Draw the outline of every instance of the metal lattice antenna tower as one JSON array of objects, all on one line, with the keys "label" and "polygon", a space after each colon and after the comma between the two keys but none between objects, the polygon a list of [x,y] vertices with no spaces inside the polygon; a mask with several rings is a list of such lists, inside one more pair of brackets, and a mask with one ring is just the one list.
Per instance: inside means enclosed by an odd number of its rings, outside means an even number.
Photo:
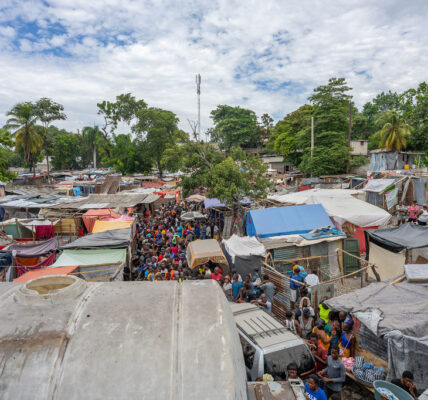
[{"label": "metal lattice antenna tower", "polygon": [[201,133],[201,129],[200,114],[200,91],[201,79],[201,75],[197,73],[196,78],[197,97],[198,109],[198,134],[200,138]]}]

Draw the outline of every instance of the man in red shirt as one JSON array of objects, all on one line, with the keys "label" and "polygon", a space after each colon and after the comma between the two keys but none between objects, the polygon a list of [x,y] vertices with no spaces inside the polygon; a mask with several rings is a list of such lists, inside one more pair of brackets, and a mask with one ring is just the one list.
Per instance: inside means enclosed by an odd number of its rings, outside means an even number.
[{"label": "man in red shirt", "polygon": [[222,278],[223,280],[223,277],[221,273],[219,271],[219,267],[215,267],[214,271],[215,272],[211,273],[211,279],[213,279],[217,281],[221,280]]},{"label": "man in red shirt", "polygon": [[326,366],[328,356],[327,352],[323,346],[319,343],[318,339],[318,335],[315,333],[311,333],[310,336],[310,340],[308,341],[308,345],[311,350],[314,357],[316,361],[316,371],[318,372],[324,369]]}]

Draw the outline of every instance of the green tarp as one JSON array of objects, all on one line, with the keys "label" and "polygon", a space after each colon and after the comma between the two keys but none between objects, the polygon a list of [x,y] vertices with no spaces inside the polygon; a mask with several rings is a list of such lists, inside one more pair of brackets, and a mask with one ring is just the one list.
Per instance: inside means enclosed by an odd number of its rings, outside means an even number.
[{"label": "green tarp", "polygon": [[96,265],[103,264],[107,265],[126,262],[126,249],[100,249],[98,250],[64,250],[55,263],[51,267],[75,266],[90,265]]}]

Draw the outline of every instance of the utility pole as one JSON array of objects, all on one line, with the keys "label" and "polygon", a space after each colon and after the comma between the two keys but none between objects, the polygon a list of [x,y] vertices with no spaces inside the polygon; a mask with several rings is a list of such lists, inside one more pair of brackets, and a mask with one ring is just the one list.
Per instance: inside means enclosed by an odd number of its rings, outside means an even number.
[{"label": "utility pole", "polygon": [[312,115],[311,120],[311,160],[313,156],[314,142],[314,118]]},{"label": "utility pole", "polygon": [[[348,142],[349,158],[351,155],[351,138],[352,120],[352,104],[350,99],[349,104],[349,118],[348,137]],[[348,157],[347,169],[347,173],[351,172],[350,171],[350,160]]]},{"label": "utility pole", "polygon": [[201,76],[202,75],[198,74],[196,76],[197,98],[198,114],[198,134],[200,138],[201,133],[201,129],[200,114],[200,90],[201,80]]}]

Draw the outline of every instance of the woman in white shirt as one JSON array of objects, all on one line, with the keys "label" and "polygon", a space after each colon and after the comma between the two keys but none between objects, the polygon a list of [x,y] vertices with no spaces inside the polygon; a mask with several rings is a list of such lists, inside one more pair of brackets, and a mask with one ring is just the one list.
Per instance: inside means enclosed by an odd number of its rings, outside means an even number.
[{"label": "woman in white shirt", "polygon": [[425,226],[427,225],[428,217],[428,206],[425,204],[422,209],[422,210],[419,211],[417,221],[419,225]]}]

